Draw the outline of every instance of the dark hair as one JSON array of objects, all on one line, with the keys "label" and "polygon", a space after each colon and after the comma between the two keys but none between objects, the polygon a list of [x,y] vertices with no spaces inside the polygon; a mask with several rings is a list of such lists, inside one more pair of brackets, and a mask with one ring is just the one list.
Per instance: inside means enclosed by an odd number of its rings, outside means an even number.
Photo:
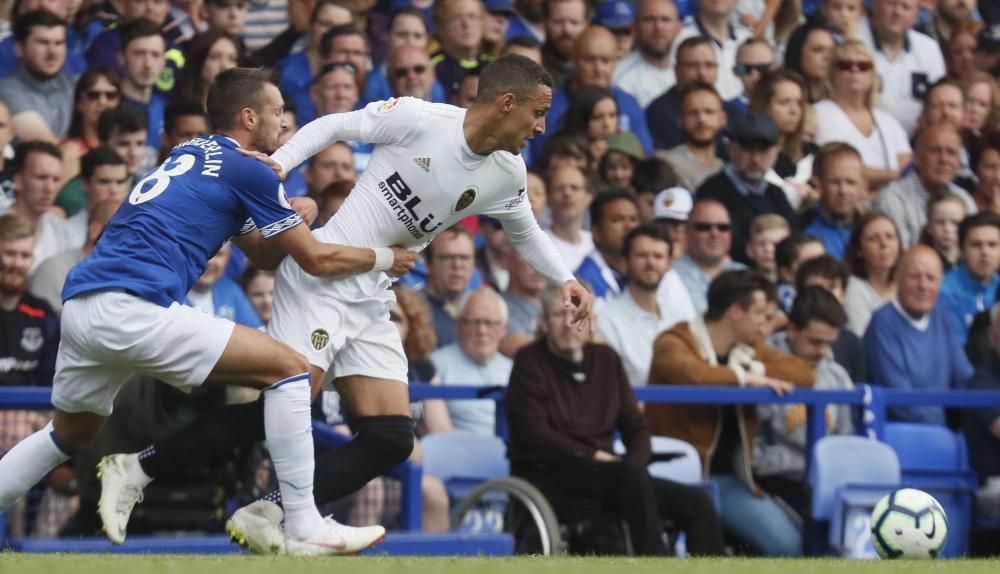
[{"label": "dark hair", "polygon": [[622,200],[626,200],[637,206],[637,201],[634,195],[627,190],[617,189],[598,194],[593,200],[589,208],[590,214],[590,222],[592,227],[600,224],[604,214],[604,208],[614,201]]},{"label": "dark hair", "polygon": [[591,10],[589,4],[586,0],[548,0],[542,3],[542,9],[543,19],[548,19],[550,15],[551,5],[553,4],[562,3],[577,2],[583,4],[585,11],[585,18],[588,23],[591,19]]},{"label": "dark hair", "polygon": [[818,277],[840,282],[842,287],[846,289],[846,286],[849,278],[850,272],[847,266],[844,262],[832,255],[828,254],[824,254],[815,258],[803,262],[796,273],[795,282],[796,291],[800,292],[804,289],[809,278]]},{"label": "dark hair", "polygon": [[245,57],[243,45],[240,39],[221,29],[210,29],[209,31],[195,35],[189,42],[185,51],[186,61],[180,73],[175,90],[171,96],[172,100],[188,100],[203,101],[209,87],[203,84],[202,72],[210,51],[217,41],[224,38],[230,40],[236,49],[237,57],[237,66],[245,65]]},{"label": "dark hair", "polygon": [[31,34],[35,27],[41,27],[46,28],[59,27],[68,28],[67,23],[56,15],[43,9],[29,11],[16,18],[13,24],[13,35],[16,43],[24,43]]},{"label": "dark hair", "polygon": [[98,167],[109,165],[115,166],[120,165],[125,166],[126,162],[114,149],[106,145],[102,145],[89,151],[83,155],[80,161],[80,175],[82,179],[87,180],[91,178]]},{"label": "dark hair", "polygon": [[811,321],[818,321],[829,325],[837,329],[842,328],[847,322],[847,316],[843,307],[833,294],[821,287],[811,286],[798,291],[793,305],[788,317],[790,322],[799,328],[806,328]]},{"label": "dark hair", "polygon": [[120,106],[116,108],[110,108],[104,111],[99,118],[97,128],[99,141],[106,144],[115,133],[131,133],[148,130],[147,118],[145,114],[131,108]]},{"label": "dark hair", "polygon": [[962,94],[963,102],[965,98],[965,92],[961,84],[956,80],[947,76],[944,76],[932,84],[927,88],[922,102],[926,103],[934,91],[945,86],[950,86],[956,88]]},{"label": "dark hair", "polygon": [[20,173],[25,167],[28,157],[33,153],[37,153],[49,155],[61,161],[63,156],[61,150],[54,144],[48,141],[36,140],[19,142],[14,149],[14,156],[10,163],[10,169],[12,174]]},{"label": "dark hair", "polygon": [[617,112],[618,105],[614,95],[609,89],[603,87],[590,85],[582,87],[573,93],[569,107],[564,117],[561,130],[572,133],[578,133],[586,136],[588,132],[588,125],[593,113],[594,109],[599,102],[609,99],[614,103]]},{"label": "dark hair", "polygon": [[163,120],[163,129],[164,133],[171,133],[174,129],[179,119],[183,117],[194,116],[198,116],[207,119],[207,115],[204,105],[199,101],[181,99],[172,101],[165,106]]},{"label": "dark hair", "polygon": [[258,111],[263,102],[264,85],[269,84],[277,86],[277,77],[274,71],[263,68],[241,68],[237,67],[221,72],[209,88],[206,105],[209,121],[213,130],[231,130],[236,124],[237,116],[243,108],[249,108]]},{"label": "dark hair", "polygon": [[707,46],[714,49],[714,46],[711,40],[705,36],[697,35],[688,38],[681,42],[677,49],[675,57],[675,62],[679,62],[683,53],[699,46]]},{"label": "dark hair", "polygon": [[154,22],[145,18],[140,19],[123,24],[120,29],[120,50],[123,54],[131,42],[141,38],[156,36],[165,39],[162,33],[160,26]]},{"label": "dark hair", "polygon": [[709,286],[707,295],[708,307],[704,315],[704,319],[712,321],[721,319],[734,304],[746,310],[752,304],[754,292],[762,291],[768,301],[776,300],[776,290],[774,284],[763,275],[754,270],[736,270],[723,272],[714,279]]},{"label": "dark hair", "polygon": [[543,142],[541,150],[536,158],[534,167],[544,175],[550,167],[551,160],[554,155],[571,155],[581,157],[588,167],[593,163],[589,143],[584,135],[559,131],[554,134]]},{"label": "dark hair", "polygon": [[84,138],[84,126],[83,114],[76,108],[85,94],[102,78],[111,83],[118,92],[121,99],[121,83],[118,74],[109,67],[102,65],[97,65],[87,69],[77,80],[74,91],[74,104],[71,123],[66,135],[67,138]]},{"label": "dark hair", "polygon": [[[876,220],[885,220],[890,222],[896,231],[898,247],[898,257],[902,258],[903,248],[896,223],[889,215],[881,211],[870,211],[855,222],[849,239],[845,249],[845,254],[844,258],[853,276],[863,279],[868,279],[868,274],[862,252],[861,237],[868,226]],[[894,276],[898,264],[898,260],[892,271],[890,278]]]},{"label": "dark hair", "polygon": [[855,157],[864,164],[861,155],[859,151],[849,143],[839,141],[835,141],[823,145],[820,149],[816,151],[813,163],[813,175],[821,182],[825,178],[827,171],[827,162],[831,159],[843,155],[851,155]]},{"label": "dark hair", "polygon": [[543,67],[527,57],[517,54],[506,54],[487,65],[481,72],[476,103],[487,103],[506,93],[513,93],[517,98],[519,102],[534,96],[539,86],[553,88],[553,81],[551,76]]},{"label": "dark hair", "polygon": [[319,53],[322,60],[327,60],[330,56],[333,44],[336,39],[342,36],[359,36],[365,41],[366,47],[368,44],[368,38],[364,31],[352,23],[337,25],[332,27],[324,33],[320,40],[319,47]]},{"label": "dark hair", "polygon": [[1000,230],[1000,215],[992,211],[984,211],[964,218],[958,227],[959,246],[964,249],[965,240],[970,232],[975,229],[982,227],[993,227]]},{"label": "dark hair", "polygon": [[785,52],[784,68],[795,72],[804,75],[802,60],[802,51],[806,42],[811,34],[815,31],[823,31],[836,38],[837,32],[824,23],[817,21],[808,21],[796,29],[789,38]]},{"label": "dark hair", "polygon": [[978,173],[982,159],[986,151],[991,150],[1000,154],[1000,131],[996,130],[992,130],[981,137],[979,143],[972,151],[971,166],[976,173]]},{"label": "dark hair", "polygon": [[801,233],[793,233],[778,243],[775,248],[775,263],[778,268],[788,269],[794,264],[804,246],[811,243],[822,243],[814,236]]},{"label": "dark hair", "polygon": [[650,223],[646,223],[639,226],[633,229],[626,235],[623,245],[623,254],[627,257],[631,252],[633,242],[640,237],[645,237],[666,243],[668,256],[673,250],[673,245],[669,236],[661,226]]},{"label": "dark hair", "polygon": [[[312,11],[310,15],[309,23],[310,25],[314,24],[317,18],[320,11],[324,6],[328,5],[332,5],[344,8],[341,5],[340,0],[318,0],[314,6]],[[343,9],[347,10],[346,8]]]},{"label": "dark hair", "polygon": [[[412,6],[408,6],[393,11],[390,17],[386,29],[390,30],[398,17],[406,15],[412,16],[420,19],[424,26],[426,32],[429,34],[430,32],[424,13],[419,9]],[[340,1],[338,0],[335,2],[331,0],[332,4]]]},{"label": "dark hair", "polygon": [[704,92],[708,92],[715,96],[719,100],[720,104],[724,104],[722,97],[714,86],[714,85],[698,80],[686,84],[679,88],[679,101],[682,108],[684,102],[690,94]]},{"label": "dark hair", "polygon": [[654,157],[640,160],[634,168],[631,184],[637,194],[646,193],[656,194],[665,189],[677,186],[679,179],[671,165],[663,159]]},{"label": "dark hair", "polygon": [[[456,224],[444,230],[435,237],[435,239],[444,235],[447,234],[458,236],[464,236],[475,242],[469,229],[460,224]],[[428,242],[423,252],[425,261],[429,264],[433,261],[433,249],[432,245],[434,241]]]}]

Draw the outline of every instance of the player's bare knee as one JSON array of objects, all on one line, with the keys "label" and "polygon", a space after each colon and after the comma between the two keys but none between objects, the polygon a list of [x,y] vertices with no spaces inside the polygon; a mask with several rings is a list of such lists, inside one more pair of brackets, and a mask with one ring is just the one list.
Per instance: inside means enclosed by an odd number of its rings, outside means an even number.
[{"label": "player's bare knee", "polygon": [[281,380],[306,373],[310,371],[309,361],[306,357],[283,345],[283,351],[280,357],[274,362],[274,367],[277,371],[275,374],[277,380]]}]

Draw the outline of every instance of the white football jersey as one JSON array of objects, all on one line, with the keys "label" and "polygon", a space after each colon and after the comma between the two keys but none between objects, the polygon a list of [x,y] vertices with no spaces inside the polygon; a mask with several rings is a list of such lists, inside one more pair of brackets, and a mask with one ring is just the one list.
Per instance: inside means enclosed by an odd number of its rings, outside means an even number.
[{"label": "white football jersey", "polygon": [[362,114],[359,140],[376,144],[367,168],[335,216],[314,235],[321,241],[360,247],[407,246],[419,251],[438,234],[470,215],[486,214],[501,220],[505,226],[535,225],[526,190],[526,168],[521,156],[501,151],[482,156],[473,153],[466,142],[463,127],[466,109],[406,97],[371,104],[353,114]]}]

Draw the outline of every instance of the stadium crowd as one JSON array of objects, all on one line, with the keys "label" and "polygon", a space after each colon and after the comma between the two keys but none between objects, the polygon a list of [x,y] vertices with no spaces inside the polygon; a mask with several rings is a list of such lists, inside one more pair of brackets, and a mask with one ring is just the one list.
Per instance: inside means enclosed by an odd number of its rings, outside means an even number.
[{"label": "stadium crowd", "polygon": [[[69,269],[91,251],[117,207],[175,145],[210,130],[204,107],[208,87],[220,71],[237,66],[273,67],[285,100],[286,138],[318,116],[357,109],[375,101],[404,96],[468,107],[483,67],[501,54],[518,53],[544,64],[556,83],[545,134],[530,140],[522,155],[529,169],[526,199],[565,260],[598,298],[593,336],[569,330],[557,294],[511,248],[498,220],[471,217],[428,244],[418,268],[394,286],[398,302],[391,312],[410,361],[410,381],[442,385],[508,385],[512,468],[567,508],[574,497],[596,499],[628,520],[639,553],[663,553],[657,525],[664,517],[688,531],[690,552],[722,553],[723,534],[767,555],[799,555],[808,496],[804,483],[805,410],[803,406],[701,407],[636,404],[633,386],[690,384],[847,389],[860,382],[905,389],[1000,388],[1000,87],[1000,2],[962,0],[566,0],[15,0],[0,6],[0,386],[51,385],[59,336],[60,291]],[[125,390],[101,441],[36,489],[39,497],[9,514],[9,535],[91,534],[96,528],[93,464],[103,454],[139,448],[226,402],[257,400],[255,395],[202,387],[190,396],[146,380]],[[255,499],[274,481],[265,451],[242,452],[239,464],[179,469],[158,480],[134,518],[134,529],[221,529],[224,497]],[[184,303],[249,326],[265,328],[271,314],[274,275],[251,267],[234,246],[215,256]],[[287,195],[311,197],[319,207],[318,227],[334,217],[372,153],[372,145],[348,140],[327,147],[285,178]],[[984,509],[1000,510],[1000,413],[922,407],[892,410],[893,419],[961,428],[966,434]],[[718,517],[703,492],[648,477],[651,434],[681,438],[695,446],[722,499]],[[426,401],[413,407],[422,434],[454,430],[493,434],[496,414],[493,401]],[[351,524],[394,523],[400,487],[380,478],[335,508]],[[0,409],[0,455],[48,421],[42,413]],[[447,529],[449,501],[441,480],[424,476],[424,528]],[[332,392],[323,394],[314,414],[349,435],[351,419]],[[826,417],[830,433],[854,433],[849,410],[831,407]],[[611,445],[617,431],[628,450],[616,455]],[[426,172],[434,169],[427,158],[412,158]]]}]

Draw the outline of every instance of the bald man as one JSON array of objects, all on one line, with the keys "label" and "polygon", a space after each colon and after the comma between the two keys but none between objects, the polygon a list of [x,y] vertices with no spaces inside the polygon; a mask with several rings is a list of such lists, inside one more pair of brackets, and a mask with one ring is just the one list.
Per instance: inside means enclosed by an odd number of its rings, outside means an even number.
[{"label": "bald man", "polygon": [[609,89],[615,97],[619,114],[619,131],[635,133],[644,147],[646,154],[651,154],[653,149],[652,139],[647,125],[645,112],[635,97],[611,84],[616,59],[617,47],[614,35],[606,28],[599,26],[589,26],[576,39],[571,59],[573,71],[566,84],[555,93],[552,100],[552,106],[547,116],[547,130],[545,135],[536,137],[529,142],[529,158],[536,158],[548,134],[558,130],[569,107],[572,93],[584,86],[595,85]]},{"label": "bald man", "polygon": [[635,39],[635,47],[617,63],[613,78],[614,85],[633,95],[645,109],[654,99],[672,87],[676,81],[673,63],[671,59],[671,49],[681,26],[677,9],[672,0],[643,0],[637,6],[636,17],[633,27]]},{"label": "bald man", "polygon": [[879,193],[874,202],[874,207],[887,213],[897,224],[904,249],[918,243],[920,233],[927,222],[927,206],[930,199],[948,193],[959,196],[965,204],[967,214],[974,214],[977,210],[974,200],[966,191],[953,183],[961,165],[962,139],[955,127],[947,123],[940,123],[924,128],[921,132],[917,141],[915,153],[915,170],[888,185]]},{"label": "bald man", "polygon": [[[902,257],[896,274],[897,296],[874,314],[863,339],[870,371],[870,383],[903,390],[944,390],[963,387],[974,372],[955,333],[952,318],[943,307],[938,305],[938,296],[942,279],[942,264],[939,256],[932,248],[921,245],[911,249]],[[891,420],[945,425],[945,413],[943,407],[895,407],[888,409]]]},{"label": "bald man", "polygon": [[434,68],[430,64],[430,59],[426,51],[411,45],[405,44],[397,47],[391,51],[386,66],[386,71],[394,97],[410,96],[429,101],[433,101],[432,94],[436,81]]}]

